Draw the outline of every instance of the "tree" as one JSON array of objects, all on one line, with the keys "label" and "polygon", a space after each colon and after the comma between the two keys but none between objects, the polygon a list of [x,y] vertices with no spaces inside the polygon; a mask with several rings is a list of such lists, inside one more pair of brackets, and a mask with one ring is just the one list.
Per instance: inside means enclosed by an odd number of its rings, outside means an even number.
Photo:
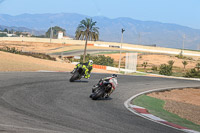
[{"label": "tree", "polygon": [[3,32],[7,32],[8,34],[8,29],[6,27],[3,31]]},{"label": "tree", "polygon": [[188,63],[187,61],[182,61],[182,63],[184,66],[184,70],[185,72],[185,68]]},{"label": "tree", "polygon": [[[65,31],[66,33],[66,30],[58,26],[53,26],[55,27],[52,27],[53,36],[51,37],[56,38],[57,38],[59,30],[60,32],[61,30],[64,34],[65,35],[66,35]],[[51,26],[46,33],[46,37],[50,38],[51,30]]]},{"label": "tree", "polygon": [[18,36],[19,36],[23,33],[18,31],[17,31],[14,33]]},{"label": "tree", "polygon": [[142,67],[143,65],[144,69],[145,71],[148,63],[148,62],[143,62]]},{"label": "tree", "polygon": [[86,40],[85,42],[85,46],[83,58],[83,62],[85,62],[86,51],[87,47],[87,41],[90,40],[94,41],[99,40],[99,33],[98,29],[100,28],[96,27],[95,26],[96,22],[97,24],[96,20],[94,23],[92,20],[92,19],[87,18],[84,20],[80,21],[80,24],[79,24],[75,33],[75,38],[79,40],[79,39],[82,40]]},{"label": "tree", "polygon": [[7,34],[1,33],[0,32],[0,37],[7,37]]}]

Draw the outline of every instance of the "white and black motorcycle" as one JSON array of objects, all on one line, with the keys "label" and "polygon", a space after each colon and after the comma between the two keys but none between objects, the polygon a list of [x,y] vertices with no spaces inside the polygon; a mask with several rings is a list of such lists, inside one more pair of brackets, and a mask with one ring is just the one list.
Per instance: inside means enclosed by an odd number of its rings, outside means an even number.
[{"label": "white and black motorcycle", "polygon": [[111,93],[115,90],[117,85],[118,85],[117,80],[117,76],[118,75],[114,74],[110,77],[108,77],[100,80],[99,83],[92,88],[92,94],[90,96],[91,99],[95,100],[103,98],[108,98]]}]

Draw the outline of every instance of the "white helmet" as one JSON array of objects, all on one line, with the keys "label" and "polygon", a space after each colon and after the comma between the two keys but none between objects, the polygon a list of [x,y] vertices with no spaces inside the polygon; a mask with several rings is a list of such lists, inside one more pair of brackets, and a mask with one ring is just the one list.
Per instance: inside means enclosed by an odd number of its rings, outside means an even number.
[{"label": "white helmet", "polygon": [[118,77],[117,74],[112,74],[111,77],[116,78]]},{"label": "white helmet", "polygon": [[87,62],[91,65],[94,63],[92,62],[94,61],[90,60]]}]

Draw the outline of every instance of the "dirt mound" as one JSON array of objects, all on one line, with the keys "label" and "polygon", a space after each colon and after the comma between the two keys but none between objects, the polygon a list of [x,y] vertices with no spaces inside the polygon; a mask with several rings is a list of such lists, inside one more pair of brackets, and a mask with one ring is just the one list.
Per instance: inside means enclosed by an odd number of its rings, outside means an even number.
[{"label": "dirt mound", "polygon": [[[75,65],[69,63],[54,61],[47,60],[35,58],[28,56],[26,56],[15,54],[5,52],[1,52],[0,50],[0,71],[36,71],[42,70],[55,71],[72,71],[75,66]],[[91,72],[107,73],[111,73],[111,72],[104,70],[95,69]]]}]

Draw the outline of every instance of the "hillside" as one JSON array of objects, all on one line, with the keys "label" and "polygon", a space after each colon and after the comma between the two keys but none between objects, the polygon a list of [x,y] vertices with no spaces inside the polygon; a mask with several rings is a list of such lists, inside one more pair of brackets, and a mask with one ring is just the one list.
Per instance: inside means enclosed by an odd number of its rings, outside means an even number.
[{"label": "hillside", "polygon": [[[48,71],[63,71],[61,72],[68,71],[68,72],[72,71],[75,66],[75,65],[68,63],[57,61],[53,61],[41,59],[36,58],[28,56],[21,55],[4,52],[1,52],[0,50],[0,72],[19,71],[39,71],[43,70]],[[111,73],[111,72],[104,70],[96,69],[94,68],[92,72],[107,73]]]},{"label": "hillside", "polygon": [[[121,18],[111,19],[104,17],[96,16],[98,17],[93,17],[93,21],[97,21],[97,25],[100,29],[100,40],[107,41],[120,42],[121,36],[121,28],[123,28],[127,31],[124,32],[124,42],[127,43],[137,44],[148,45],[156,44],[158,46],[174,48],[182,48],[183,34],[187,35],[186,36],[185,43],[185,49],[192,49],[196,50],[200,42],[200,29],[194,29],[187,27],[175,24],[163,23],[151,21],[144,21],[136,20],[129,18]],[[45,32],[52,24],[52,26],[56,25],[66,29],[68,36],[74,36],[76,28],[81,20],[88,16],[78,14],[68,13],[59,13],[55,14],[25,14],[14,16],[7,15],[3,14],[0,14],[0,25],[11,26],[22,27],[26,27],[30,29],[39,30]]]}]

